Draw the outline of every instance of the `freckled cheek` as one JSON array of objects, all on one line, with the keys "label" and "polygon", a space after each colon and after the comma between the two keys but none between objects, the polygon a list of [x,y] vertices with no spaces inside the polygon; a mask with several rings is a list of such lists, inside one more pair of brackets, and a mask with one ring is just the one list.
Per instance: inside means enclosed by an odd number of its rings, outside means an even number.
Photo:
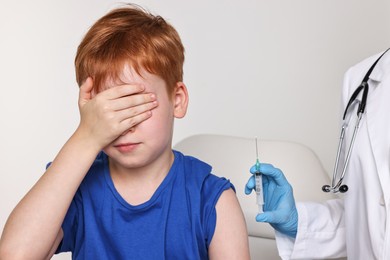
[{"label": "freckled cheek", "polygon": [[173,118],[172,113],[170,113],[166,110],[157,108],[152,111],[152,116],[146,120],[140,123],[138,127],[141,130],[150,132],[154,132],[162,130],[165,128],[169,127],[169,125],[173,123],[172,122]]},{"label": "freckled cheek", "polygon": [[[173,116],[167,113],[158,113],[157,111],[155,112],[151,112],[153,113],[151,117],[147,120],[145,122],[149,123],[151,127],[152,127],[155,129],[161,129],[166,128],[171,124],[172,124]],[[151,122],[146,122],[149,121]]]}]

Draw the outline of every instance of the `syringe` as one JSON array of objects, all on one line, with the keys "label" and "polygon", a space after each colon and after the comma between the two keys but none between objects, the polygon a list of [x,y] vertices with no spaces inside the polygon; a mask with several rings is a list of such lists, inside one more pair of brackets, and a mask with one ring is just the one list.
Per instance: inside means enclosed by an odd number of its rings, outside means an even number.
[{"label": "syringe", "polygon": [[262,179],[262,175],[260,171],[260,164],[258,154],[258,146],[257,137],[255,137],[256,149],[256,155],[255,174],[255,180],[256,198],[256,202],[258,205],[259,214],[262,213],[263,213],[263,207],[264,203],[263,194]]}]

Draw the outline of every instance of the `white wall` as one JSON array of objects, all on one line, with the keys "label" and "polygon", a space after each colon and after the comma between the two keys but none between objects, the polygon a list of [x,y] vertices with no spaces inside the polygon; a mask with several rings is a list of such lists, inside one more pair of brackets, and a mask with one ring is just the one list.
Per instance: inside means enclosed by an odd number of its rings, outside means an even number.
[{"label": "white wall", "polygon": [[[327,170],[331,171],[338,135],[338,119],[340,112],[340,91],[343,74],[349,66],[364,58],[390,46],[390,3],[386,0],[240,0],[191,1],[169,0],[163,1],[139,0],[138,3],[163,16],[177,28],[186,47],[185,81],[189,89],[191,101],[188,116],[176,123],[175,142],[190,135],[200,133],[213,133],[269,139],[291,140],[305,144],[316,152]],[[70,0],[66,1],[28,0],[11,1],[1,0],[0,17],[0,125],[0,160],[2,167],[0,178],[0,231],[11,210],[43,172],[46,162],[51,160],[78,124],[77,96],[78,88],[74,79],[73,60],[78,43],[91,24],[110,9],[117,6],[116,1]]]}]

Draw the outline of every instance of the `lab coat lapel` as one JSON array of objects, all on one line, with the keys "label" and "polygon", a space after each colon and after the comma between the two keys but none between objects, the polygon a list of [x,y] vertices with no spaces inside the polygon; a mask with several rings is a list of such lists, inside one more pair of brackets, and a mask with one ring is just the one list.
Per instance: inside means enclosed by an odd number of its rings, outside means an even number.
[{"label": "lab coat lapel", "polygon": [[[390,131],[390,122],[389,118],[390,110],[390,101],[385,98],[390,96],[390,78],[385,78],[386,70],[390,70],[390,51],[386,53],[379,62],[371,74],[369,82],[370,87],[368,97],[366,109],[366,117],[371,148],[373,153],[378,174],[382,187],[382,191],[388,191],[390,182],[389,165]],[[384,200],[387,202],[390,198],[388,192],[384,192]]]}]

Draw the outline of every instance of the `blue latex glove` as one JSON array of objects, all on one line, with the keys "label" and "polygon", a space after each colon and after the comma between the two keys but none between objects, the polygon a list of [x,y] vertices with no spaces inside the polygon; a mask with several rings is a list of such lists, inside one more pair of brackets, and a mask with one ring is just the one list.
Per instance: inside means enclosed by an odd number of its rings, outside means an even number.
[{"label": "blue latex glove", "polygon": [[[280,169],[278,169],[269,164],[260,163],[260,171],[262,174],[264,202],[263,209],[264,213],[258,214],[256,217],[256,221],[270,223],[273,228],[282,233],[295,238],[297,233],[298,219],[298,215],[293,194],[293,191],[291,186]],[[247,183],[245,188],[245,192],[248,196],[255,188],[255,180],[253,175]],[[255,166],[251,166],[250,172],[254,174],[256,170]]]}]

